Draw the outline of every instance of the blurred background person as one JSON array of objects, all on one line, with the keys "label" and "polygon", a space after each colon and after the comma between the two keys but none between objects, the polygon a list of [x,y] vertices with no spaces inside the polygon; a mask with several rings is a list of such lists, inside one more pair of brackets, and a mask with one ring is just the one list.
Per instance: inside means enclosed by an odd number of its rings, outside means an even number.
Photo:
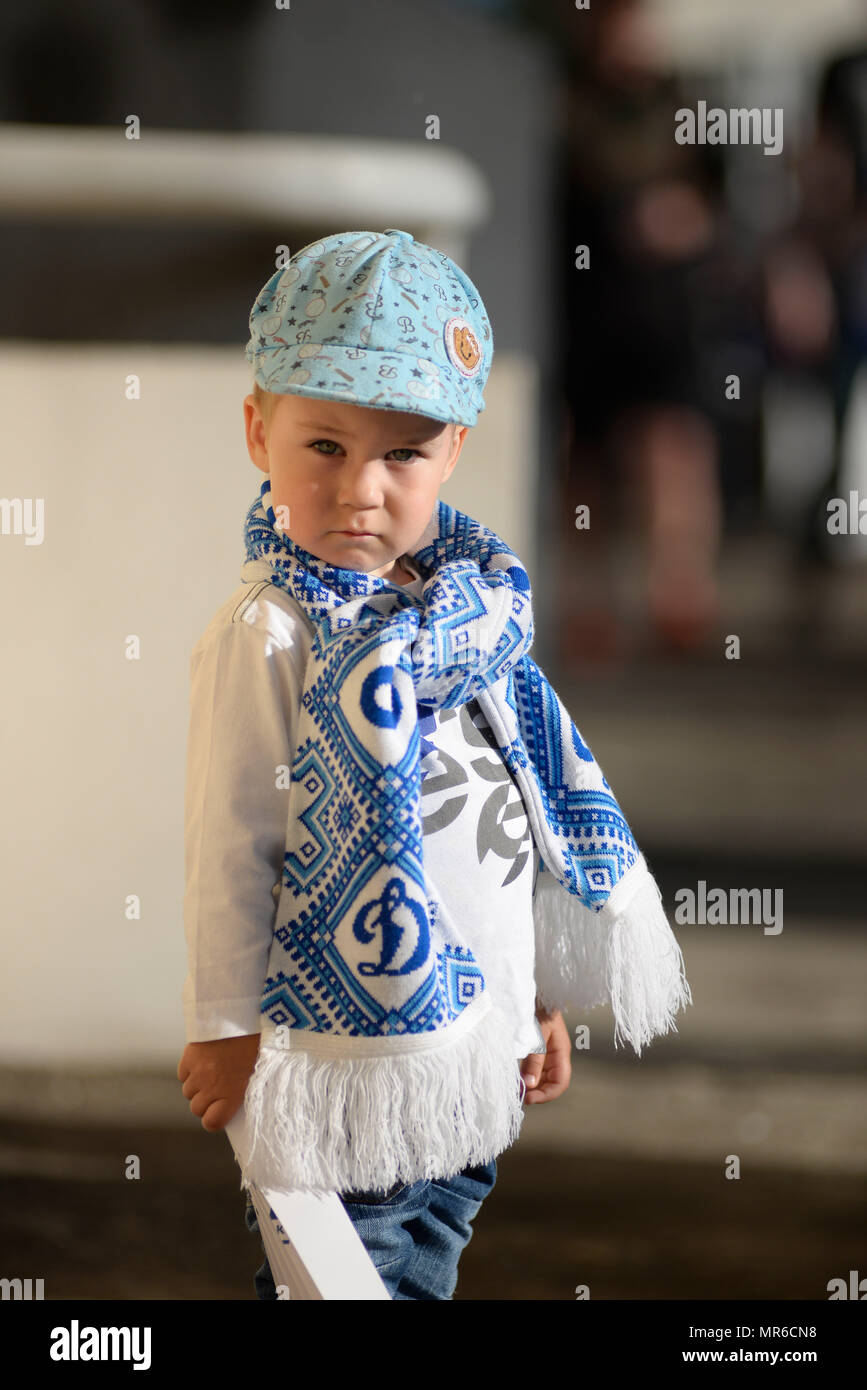
[{"label": "blurred background person", "polygon": [[795,518],[796,564],[827,570],[844,547],[829,543],[828,501],[854,487],[867,497],[867,450],[863,443],[853,471],[844,471],[844,429],[859,371],[867,356],[867,48],[833,58],[825,67],[820,79],[814,128],[798,154],[796,165],[798,197],[796,214],[785,231],[766,248],[761,267],[771,370],[781,375],[788,372],[801,382],[805,376],[821,387],[830,403],[833,426],[826,471]]},{"label": "blurred background person", "polygon": [[[595,597],[583,605],[574,581],[563,583],[563,614],[572,648],[581,660],[616,650],[618,617],[611,538],[624,525],[641,527],[647,548],[646,598],[653,631],[664,644],[690,650],[707,636],[719,611],[715,571],[721,524],[717,441],[705,409],[701,371],[702,338],[697,303],[703,285],[697,271],[713,255],[723,215],[719,160],[708,146],[681,146],[674,141],[673,114],[686,100],[678,80],[668,72],[640,0],[608,0],[570,24],[559,7],[566,42],[563,194],[558,249],[566,273],[563,289],[563,393],[567,403],[566,482],[571,503],[590,505],[590,528],[581,538],[581,565],[576,567],[574,536],[562,565],[580,575],[580,591]],[[575,269],[574,245],[589,247],[589,268]]]}]

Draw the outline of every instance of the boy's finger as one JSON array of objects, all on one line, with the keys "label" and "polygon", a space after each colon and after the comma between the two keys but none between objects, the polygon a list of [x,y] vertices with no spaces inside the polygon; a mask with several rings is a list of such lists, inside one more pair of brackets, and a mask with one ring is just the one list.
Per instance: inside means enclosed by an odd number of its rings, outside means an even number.
[{"label": "boy's finger", "polygon": [[558,1084],[548,1080],[529,1093],[527,1098],[528,1102],[535,1104],[544,1103],[553,1099],[562,1094],[566,1087],[562,1084]]},{"label": "boy's finger", "polygon": [[551,1099],[563,1093],[568,1087],[571,1075],[569,1068],[564,1068],[552,1063],[549,1058],[549,1064],[545,1069],[542,1081],[534,1090],[532,1094],[535,1099]]},{"label": "boy's finger", "polygon": [[190,1099],[189,1104],[190,1112],[199,1119],[203,1116],[212,1102],[211,1098],[203,1091],[197,1091]]},{"label": "boy's finger", "polygon": [[209,1132],[216,1132],[223,1129],[232,1117],[238,1107],[227,1100],[223,1099],[216,1102],[212,1102],[202,1117],[202,1126]]},{"label": "boy's finger", "polygon": [[549,1080],[546,1075],[544,1081],[540,1078],[534,1088],[528,1090],[525,1099],[527,1103],[538,1103],[545,1100],[550,1086]]},{"label": "boy's finger", "polygon": [[521,1068],[521,1075],[526,1088],[530,1090],[538,1086],[545,1060],[544,1054],[533,1054]]},{"label": "boy's finger", "polygon": [[566,1088],[571,1078],[571,1066],[567,1058],[551,1058],[545,1074],[545,1085]]}]

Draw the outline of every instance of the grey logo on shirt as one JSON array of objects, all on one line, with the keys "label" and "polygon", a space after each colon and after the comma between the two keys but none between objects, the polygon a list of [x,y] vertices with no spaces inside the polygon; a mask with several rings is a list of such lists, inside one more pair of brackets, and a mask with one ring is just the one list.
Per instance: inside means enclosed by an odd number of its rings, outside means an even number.
[{"label": "grey logo on shirt", "polygon": [[[503,888],[520,876],[532,854],[533,840],[522,796],[502,758],[492,731],[476,699],[459,707],[439,709],[439,727],[456,719],[467,757],[461,762],[436,743],[437,721],[427,707],[420,706],[418,710],[421,741],[422,797],[422,826],[424,836],[434,834],[455,823],[461,816],[470,800],[470,788],[474,790],[472,805],[479,808],[476,829],[476,846],[479,864],[491,853],[511,865],[502,883]],[[473,781],[490,784],[490,792],[480,803],[478,786],[473,787]],[[425,812],[426,801],[431,808]]]}]

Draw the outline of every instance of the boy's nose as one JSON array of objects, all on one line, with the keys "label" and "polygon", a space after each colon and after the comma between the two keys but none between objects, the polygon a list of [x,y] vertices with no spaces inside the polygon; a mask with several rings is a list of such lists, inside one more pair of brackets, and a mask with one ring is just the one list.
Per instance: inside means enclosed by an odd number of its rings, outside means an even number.
[{"label": "boy's nose", "polygon": [[341,471],[337,490],[338,500],[351,506],[370,507],[380,505],[383,496],[382,465],[381,460],[366,460],[354,463],[347,463]]}]

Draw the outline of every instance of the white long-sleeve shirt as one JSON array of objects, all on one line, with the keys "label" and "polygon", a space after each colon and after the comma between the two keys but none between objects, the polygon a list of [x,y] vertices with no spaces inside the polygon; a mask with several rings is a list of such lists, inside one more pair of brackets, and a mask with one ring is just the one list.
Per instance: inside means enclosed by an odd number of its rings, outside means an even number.
[{"label": "white long-sleeve shirt", "polygon": [[[297,743],[298,718],[313,630],[305,611],[283,589],[269,582],[272,571],[265,559],[243,564],[241,585],[216,613],[192,651],[185,803],[185,881],[184,916],[189,965],[183,991],[187,1042],[253,1034],[261,1029],[260,1007],[281,884],[287,825],[288,791],[278,786],[278,769],[291,767]],[[439,925],[470,949],[481,967],[490,996],[513,1023],[516,1058],[545,1047],[535,1014],[533,899],[538,856],[520,792],[505,765],[478,704],[473,699],[460,707],[419,712],[424,874],[440,903]],[[423,581],[419,577],[406,591],[420,595]]]}]

